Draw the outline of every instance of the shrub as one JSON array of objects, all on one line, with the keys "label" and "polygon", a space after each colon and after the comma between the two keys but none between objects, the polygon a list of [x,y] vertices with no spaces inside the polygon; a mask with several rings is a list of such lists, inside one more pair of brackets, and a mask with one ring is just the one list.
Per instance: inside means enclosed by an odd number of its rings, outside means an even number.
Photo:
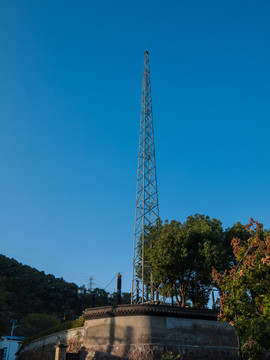
[{"label": "shrub", "polygon": [[161,360],[173,360],[180,359],[181,355],[174,355],[173,352],[167,352],[166,354],[162,355]]}]

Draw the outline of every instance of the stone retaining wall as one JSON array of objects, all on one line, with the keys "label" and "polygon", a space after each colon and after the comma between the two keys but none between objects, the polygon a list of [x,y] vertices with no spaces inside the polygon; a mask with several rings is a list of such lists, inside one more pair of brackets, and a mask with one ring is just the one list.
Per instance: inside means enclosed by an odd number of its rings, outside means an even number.
[{"label": "stone retaining wall", "polygon": [[87,355],[87,359],[102,359],[157,360],[161,358],[161,355],[168,351],[172,351],[176,354],[181,354],[181,360],[190,359],[226,360],[229,359],[237,359],[236,349],[237,345],[236,337],[232,328],[229,324],[216,322],[216,313],[210,310],[200,311],[193,309],[178,309],[174,308],[134,305],[131,307],[126,307],[90,309],[85,312],[85,327],[84,345]]},{"label": "stone retaining wall", "polygon": [[143,305],[123,305],[115,307],[111,306],[99,308],[87,309],[84,313],[85,322],[84,327],[70,330],[52,335],[25,345],[21,352],[19,360],[65,360],[67,352],[70,359],[72,352],[78,360],[160,360],[162,354],[171,351],[177,354],[181,354],[181,360],[232,360],[237,359],[237,344],[236,337],[230,324],[218,322],[216,318],[216,312],[208,309],[199,310],[197,309],[175,308],[157,305]]},{"label": "stone retaining wall", "polygon": [[68,346],[65,346],[65,352],[77,353],[81,350],[82,346],[84,331],[84,327],[80,327],[78,328],[70,329],[66,331],[59,332],[28,343],[29,344],[24,345],[22,350],[19,355],[19,360],[55,360],[56,356],[56,347],[63,344]]}]

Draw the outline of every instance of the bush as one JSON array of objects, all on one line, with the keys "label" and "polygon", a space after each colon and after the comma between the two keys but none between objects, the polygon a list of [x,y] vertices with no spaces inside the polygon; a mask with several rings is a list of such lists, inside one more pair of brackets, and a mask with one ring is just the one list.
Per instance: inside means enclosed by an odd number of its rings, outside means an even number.
[{"label": "bush", "polygon": [[84,325],[84,320],[83,316],[80,316],[78,319],[74,320],[72,324],[72,328],[75,328],[80,327]]},{"label": "bush", "polygon": [[180,359],[181,355],[174,355],[173,352],[167,352],[166,354],[162,355],[161,360],[173,360]]}]

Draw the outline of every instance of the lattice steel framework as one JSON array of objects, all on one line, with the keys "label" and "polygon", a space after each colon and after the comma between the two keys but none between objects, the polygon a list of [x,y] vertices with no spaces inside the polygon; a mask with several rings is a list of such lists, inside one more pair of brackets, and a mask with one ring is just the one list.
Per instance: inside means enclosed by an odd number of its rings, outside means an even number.
[{"label": "lattice steel framework", "polygon": [[150,78],[149,52],[145,50],[144,57],[144,65],[143,80],[142,97],[140,127],[139,148],[137,179],[136,210],[135,215],[134,247],[131,303],[144,303],[148,297],[148,283],[151,288],[151,297],[153,297],[153,290],[148,270],[148,279],[146,279],[146,269],[150,269],[145,262],[144,251],[145,240],[148,230],[148,226],[155,225],[159,215],[157,181],[155,155],[154,137]]}]

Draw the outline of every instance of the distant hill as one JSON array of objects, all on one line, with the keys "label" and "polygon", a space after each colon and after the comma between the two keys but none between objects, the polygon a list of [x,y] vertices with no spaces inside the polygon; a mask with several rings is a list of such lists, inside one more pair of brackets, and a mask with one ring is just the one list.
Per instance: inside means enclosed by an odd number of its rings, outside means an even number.
[{"label": "distant hill", "polygon": [[[58,330],[59,324],[64,321],[73,320],[78,317],[85,308],[93,306],[104,306],[109,304],[116,304],[117,294],[110,294],[103,289],[98,288],[88,291],[84,288],[78,298],[78,288],[77,284],[65,282],[63,278],[56,278],[53,274],[46,275],[44,272],[18,262],[5,256],[0,254],[0,336],[10,334],[10,319],[17,319],[20,326],[15,329],[14,335],[30,337],[37,333],[52,327]],[[130,293],[122,293],[122,303],[130,303]]]},{"label": "distant hill", "polygon": [[[48,315],[47,318],[51,320],[53,326],[54,324],[53,318],[59,321],[63,313],[63,305],[65,305],[65,314],[70,318],[74,317],[74,312],[76,307],[78,286],[76,284],[67,282],[62,278],[56,278],[52,274],[47,275],[43,272],[12,259],[0,254],[0,335],[9,331],[11,318],[15,318],[22,322],[24,318],[32,314],[43,314]],[[23,332],[23,329],[18,328],[17,333]]]}]

